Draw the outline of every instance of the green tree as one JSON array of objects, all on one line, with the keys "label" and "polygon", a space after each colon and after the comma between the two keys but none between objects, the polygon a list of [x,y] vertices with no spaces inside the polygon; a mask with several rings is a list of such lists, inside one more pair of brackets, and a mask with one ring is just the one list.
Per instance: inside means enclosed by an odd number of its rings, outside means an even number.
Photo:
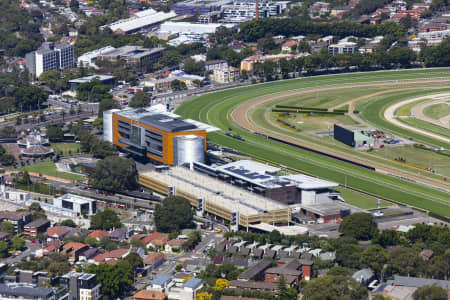
[{"label": "green tree", "polygon": [[61,276],[67,273],[71,270],[71,267],[68,261],[61,261],[59,262],[53,262],[48,265],[47,270],[48,271],[50,276],[54,278],[54,277]]},{"label": "green tree", "polygon": [[328,275],[311,280],[302,290],[303,299],[308,300],[321,300],[325,299],[330,300],[360,300],[367,299],[368,293],[367,289],[350,277],[344,276],[333,276]]},{"label": "green tree", "polygon": [[285,279],[284,275],[281,275],[278,279],[277,283],[278,287],[278,297],[275,299],[280,300],[296,300],[297,298],[297,292],[295,289],[289,288]]},{"label": "green tree", "polygon": [[98,112],[98,117],[101,118],[103,117],[103,112],[108,110],[113,109],[118,107],[117,102],[112,99],[108,98],[107,98],[100,101]]},{"label": "green tree", "polygon": [[128,262],[124,261],[119,261],[114,265],[104,264],[96,265],[92,264],[87,267],[86,271],[97,275],[97,280],[102,286],[101,290],[104,300],[110,300],[117,299],[121,293],[130,289],[133,282],[133,271],[131,266]]},{"label": "green tree", "polygon": [[14,225],[10,222],[6,221],[3,221],[1,224],[1,231],[9,234],[12,235],[15,233]]},{"label": "green tree", "polygon": [[438,286],[434,285],[427,285],[417,289],[412,295],[414,300],[447,300],[448,298],[448,294],[446,290]]},{"label": "green tree", "polygon": [[341,266],[351,268],[359,268],[360,264],[361,256],[363,251],[361,246],[352,244],[345,244],[338,248],[336,252],[336,260],[339,264]]},{"label": "green tree", "polygon": [[373,245],[375,246],[370,246],[363,251],[361,257],[361,264],[365,266],[369,267],[374,271],[377,276],[380,276],[382,270],[387,262],[389,258],[389,252],[379,245]]},{"label": "green tree", "polygon": [[269,237],[270,243],[280,243],[282,239],[282,237],[279,231],[278,230],[274,230],[269,233]]},{"label": "green tree", "polygon": [[65,226],[75,228],[77,226],[75,222],[74,221],[70,219],[65,219],[67,220],[63,220],[60,224],[61,226]]},{"label": "green tree", "polygon": [[183,82],[177,79],[176,79],[172,81],[171,81],[170,85],[171,89],[176,90],[174,91],[183,90],[187,89],[186,84]]},{"label": "green tree", "polygon": [[140,248],[145,249],[146,247],[144,243],[139,239],[137,238],[133,238],[130,243],[131,246],[135,248]]},{"label": "green tree", "polygon": [[349,236],[353,237],[358,240],[369,240],[373,238],[377,233],[377,223],[373,219],[371,214],[365,213],[354,213],[344,218],[339,227],[339,232]]},{"label": "green tree", "polygon": [[417,252],[410,248],[399,248],[394,250],[391,254],[388,267],[388,273],[392,274],[396,274],[406,276],[415,276],[417,273],[419,263],[420,263]]},{"label": "green tree", "polygon": [[93,229],[110,230],[114,228],[120,228],[122,225],[119,218],[115,212],[112,210],[107,208],[103,211],[97,213],[91,217],[91,228]]},{"label": "green tree", "polygon": [[8,243],[4,241],[0,241],[0,258],[4,258],[8,256],[8,252],[9,248]]},{"label": "green tree", "polygon": [[137,180],[137,172],[135,162],[130,159],[126,159],[116,156],[109,156],[102,160],[98,161],[92,174],[89,175],[89,184],[96,189],[111,191],[117,191],[134,190],[138,187]]},{"label": "green tree", "polygon": [[380,232],[372,241],[377,244],[382,245],[380,246],[384,247],[395,245],[398,245],[400,241],[397,232],[393,230],[389,229],[385,229]]},{"label": "green tree", "polygon": [[117,249],[118,247],[117,243],[113,241],[108,237],[106,236],[102,236],[100,240],[97,245],[101,248],[106,250],[107,251],[111,251]]},{"label": "green tree", "polygon": [[137,92],[132,98],[131,102],[130,102],[129,106],[135,108],[146,107],[150,105],[151,98],[146,93],[142,92]]},{"label": "green tree", "polygon": [[155,224],[158,231],[165,232],[171,232],[178,231],[185,228],[189,227],[192,223],[193,217],[193,213],[190,204],[188,200],[182,197],[178,196],[169,196],[164,199],[161,203],[156,205],[154,213]]},{"label": "green tree", "polygon": [[61,125],[57,124],[59,125],[49,125],[47,128],[47,135],[50,141],[53,142],[58,142],[63,140],[64,138],[64,133],[62,129],[62,123]]},{"label": "green tree", "polygon": [[6,138],[14,138],[18,135],[15,127],[11,126],[5,126],[1,128],[0,129],[0,136]]},{"label": "green tree", "polygon": [[136,269],[144,266],[143,259],[136,253],[130,253],[124,260],[130,264],[133,270],[137,270]]},{"label": "green tree", "polygon": [[184,62],[184,71],[189,74],[203,75],[204,71],[204,62],[200,61],[201,62],[196,62],[195,60],[191,58],[187,58]]},{"label": "green tree", "polygon": [[25,246],[25,241],[17,236],[15,236],[12,240],[12,248],[15,250],[20,250],[24,248]]}]

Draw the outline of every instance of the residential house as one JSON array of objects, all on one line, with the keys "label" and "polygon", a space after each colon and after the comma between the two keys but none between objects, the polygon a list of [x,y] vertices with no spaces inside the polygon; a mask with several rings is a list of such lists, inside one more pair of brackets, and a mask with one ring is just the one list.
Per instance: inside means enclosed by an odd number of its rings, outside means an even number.
[{"label": "residential house", "polygon": [[183,251],[185,242],[184,240],[177,239],[173,239],[168,241],[167,242],[165,245],[165,251],[168,252],[179,252]]},{"label": "residential house", "polygon": [[281,49],[282,53],[290,53],[294,51],[296,51],[298,44],[299,46],[299,41],[294,40],[290,40],[284,43],[283,42]]},{"label": "residential house", "polygon": [[144,265],[146,266],[150,266],[151,269],[154,269],[158,267],[165,262],[165,255],[162,253],[158,253],[150,252],[152,253],[148,253],[144,261]]},{"label": "residential house", "polygon": [[365,268],[355,272],[352,276],[353,280],[354,279],[363,285],[367,286],[373,280],[375,276],[374,272],[369,268]]},{"label": "residential house", "polygon": [[89,245],[87,244],[80,243],[76,242],[69,242],[63,246],[63,251],[60,253],[64,254],[69,255],[69,262],[74,263],[78,261],[80,255],[84,252],[89,249]]},{"label": "residential house", "polygon": [[96,230],[88,234],[88,236],[97,240],[98,241],[100,241],[102,237],[109,237],[109,233],[107,231],[101,230]]},{"label": "residential house", "polygon": [[145,289],[138,292],[133,296],[133,300],[164,300],[168,299],[168,295],[166,293],[158,291]]},{"label": "residential house", "polygon": [[97,256],[101,254],[100,249],[93,247],[94,248],[90,248],[81,253],[78,258],[80,262],[81,261],[85,261],[87,262]]},{"label": "residential house", "polygon": [[56,226],[51,228],[50,227],[47,231],[47,234],[48,238],[55,239],[63,240],[66,235],[72,230],[70,227],[60,226]]},{"label": "residential house", "polygon": [[253,280],[257,281],[258,280],[263,280],[265,276],[265,271],[272,266],[272,261],[268,260],[262,260],[252,266],[238,276],[238,279],[248,281]]},{"label": "residential house", "polygon": [[450,280],[441,280],[425,278],[410,277],[394,275],[394,280],[390,280],[385,284],[379,286],[379,287],[372,291],[371,296],[380,295],[391,298],[394,300],[408,300],[412,299],[412,295],[417,289],[426,285],[435,285],[440,287],[447,291],[449,299],[450,297],[450,291],[448,287],[450,286]]},{"label": "residential house", "polygon": [[51,227],[50,226],[50,221],[45,219],[39,219],[25,225],[24,228],[24,233],[29,236],[34,237],[38,237],[39,234],[42,234],[46,232],[47,228]]},{"label": "residential house", "polygon": [[133,234],[125,227],[121,227],[113,231],[109,234],[109,238],[114,241],[118,242],[122,241],[126,239]]},{"label": "residential house", "polygon": [[172,279],[169,275],[163,274],[159,274],[161,275],[157,275],[152,281],[152,288],[158,290],[164,291],[172,280]]},{"label": "residential house", "polygon": [[192,299],[196,299],[196,295],[197,291],[203,287],[203,279],[193,277],[184,282],[183,287],[184,290],[192,295]]},{"label": "residential house", "polygon": [[104,263],[108,263],[112,264],[116,262],[117,260],[125,258],[132,251],[129,249],[122,248],[100,254],[92,258],[89,262],[97,264]]},{"label": "residential house", "polygon": [[141,240],[147,248],[151,247],[157,249],[162,249],[165,245],[169,239],[168,238],[168,234],[156,232],[155,232],[151,234],[141,239]]}]

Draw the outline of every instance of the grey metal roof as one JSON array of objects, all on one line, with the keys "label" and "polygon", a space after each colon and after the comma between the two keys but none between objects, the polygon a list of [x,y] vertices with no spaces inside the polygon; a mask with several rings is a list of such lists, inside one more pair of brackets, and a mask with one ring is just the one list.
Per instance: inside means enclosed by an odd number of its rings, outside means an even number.
[{"label": "grey metal roof", "polygon": [[394,275],[393,285],[402,286],[417,287],[421,287],[427,285],[436,285],[441,287],[445,289],[449,286],[450,286],[450,281],[448,280],[442,280],[423,278],[412,277],[400,276]]},{"label": "grey metal roof", "polygon": [[358,281],[367,280],[368,280],[374,276],[374,274],[372,270],[368,268],[364,268],[366,269],[362,269],[356,272],[352,275],[352,278]]},{"label": "grey metal roof", "polygon": [[153,281],[152,279],[152,284],[155,285],[163,286],[167,284],[171,281],[171,277],[167,275],[163,274],[160,275],[158,275]]},{"label": "grey metal roof", "polygon": [[41,298],[46,298],[55,293],[51,288],[35,287],[31,285],[27,284],[0,284],[0,294],[3,296],[8,296],[32,298],[40,297]]},{"label": "grey metal roof", "polygon": [[39,219],[37,220],[36,220],[27,224],[26,226],[25,224],[25,228],[35,227],[39,227],[51,222],[46,219]]},{"label": "grey metal roof", "polygon": [[190,279],[186,281],[183,285],[183,287],[187,287],[189,288],[196,289],[202,285],[203,281],[201,279],[197,278],[190,278]]},{"label": "grey metal roof", "polygon": [[160,114],[155,114],[157,115],[145,116],[138,120],[142,123],[156,128],[168,132],[174,132],[190,130],[198,128],[194,125],[179,119],[170,118],[166,115]]},{"label": "grey metal roof", "polygon": [[239,279],[243,279],[252,280],[257,275],[270,267],[271,267],[272,263],[270,260],[261,260],[261,261],[254,265],[238,276]]}]

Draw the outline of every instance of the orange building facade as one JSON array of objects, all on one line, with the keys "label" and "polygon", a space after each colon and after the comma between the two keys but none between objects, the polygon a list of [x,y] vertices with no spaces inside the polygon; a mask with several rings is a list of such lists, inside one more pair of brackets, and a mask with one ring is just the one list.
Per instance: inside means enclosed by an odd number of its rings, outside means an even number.
[{"label": "orange building facade", "polygon": [[140,109],[114,113],[112,114],[112,143],[118,146],[123,150],[132,154],[140,156],[144,156],[155,161],[169,165],[177,165],[177,137],[183,136],[193,138],[197,144],[197,152],[199,152],[199,142],[203,147],[202,151],[206,152],[206,130],[198,128],[193,124],[162,114],[147,114],[143,111],[139,116]]}]

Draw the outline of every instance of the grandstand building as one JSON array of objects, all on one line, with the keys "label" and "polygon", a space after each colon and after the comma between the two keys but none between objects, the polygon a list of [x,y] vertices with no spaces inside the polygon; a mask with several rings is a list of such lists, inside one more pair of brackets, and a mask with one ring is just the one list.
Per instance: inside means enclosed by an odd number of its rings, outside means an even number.
[{"label": "grandstand building", "polygon": [[186,163],[203,162],[204,160],[206,148],[206,133],[217,130],[216,128],[203,123],[192,120],[181,120],[178,115],[166,111],[165,105],[157,105],[146,109],[140,108],[136,109],[116,110],[112,110],[104,112],[104,139],[109,141],[118,146],[124,151],[138,157],[150,159],[157,162],[169,165],[182,165]]}]

